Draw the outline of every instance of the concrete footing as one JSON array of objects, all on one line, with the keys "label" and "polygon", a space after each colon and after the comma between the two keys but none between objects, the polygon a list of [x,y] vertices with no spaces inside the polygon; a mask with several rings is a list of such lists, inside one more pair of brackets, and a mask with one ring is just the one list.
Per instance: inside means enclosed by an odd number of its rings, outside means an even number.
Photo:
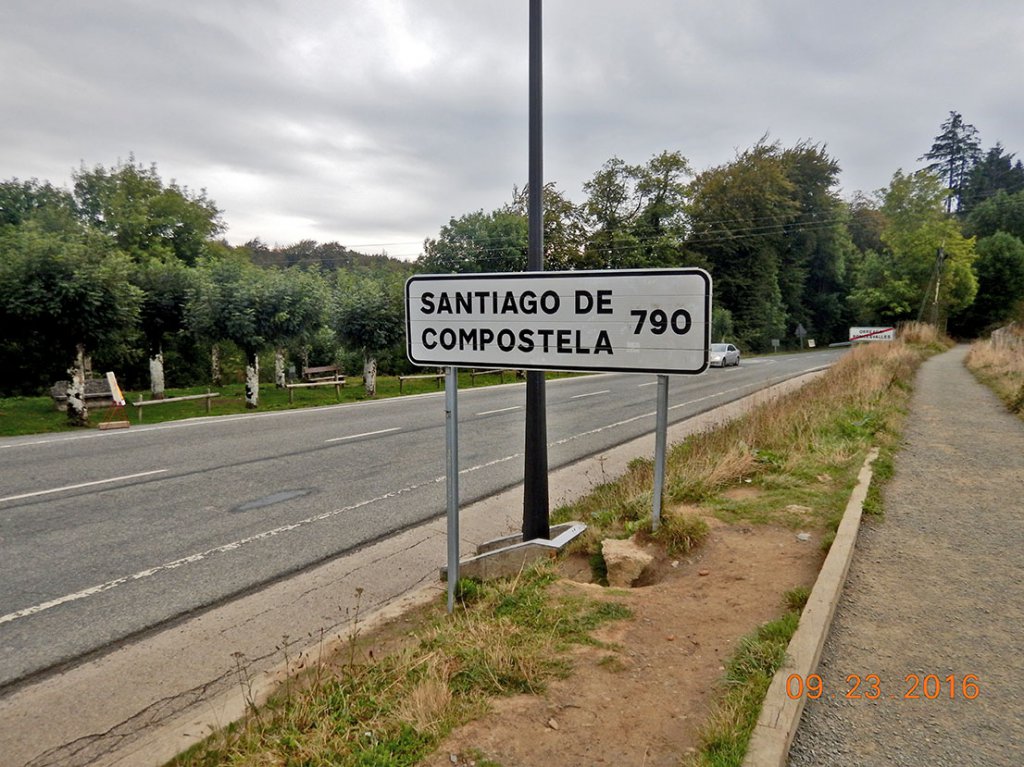
[{"label": "concrete footing", "polygon": [[[569,522],[550,527],[551,539],[534,539],[523,542],[521,534],[515,534],[491,540],[479,545],[476,555],[459,563],[459,577],[482,580],[492,579],[514,575],[528,565],[545,558],[553,558],[569,543],[587,529],[585,524],[578,522]],[[440,571],[441,581],[447,581],[447,567],[442,567]]]}]

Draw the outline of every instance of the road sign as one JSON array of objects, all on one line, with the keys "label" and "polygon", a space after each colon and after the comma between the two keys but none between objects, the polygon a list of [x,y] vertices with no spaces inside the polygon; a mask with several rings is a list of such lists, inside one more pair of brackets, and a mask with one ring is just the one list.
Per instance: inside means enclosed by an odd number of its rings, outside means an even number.
[{"label": "road sign", "polygon": [[862,341],[892,341],[895,337],[895,331],[894,327],[888,326],[878,326],[874,327],[850,327],[849,332],[849,342]]},{"label": "road sign", "polygon": [[711,297],[711,277],[701,269],[574,272],[538,272],[460,275],[417,275],[406,281],[407,356],[416,365],[679,374],[703,373],[708,363]]}]

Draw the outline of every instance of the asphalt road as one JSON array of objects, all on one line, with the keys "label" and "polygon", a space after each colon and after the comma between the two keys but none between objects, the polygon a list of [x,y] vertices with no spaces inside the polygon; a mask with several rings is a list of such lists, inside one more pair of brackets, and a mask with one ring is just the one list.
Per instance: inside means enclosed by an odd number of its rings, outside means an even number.
[{"label": "asphalt road", "polygon": [[[333,407],[186,421],[114,431],[0,439],[0,688],[66,664],[129,637],[245,592],[443,513],[445,501],[444,393]],[[549,466],[554,469],[652,431],[657,380],[652,376],[618,374],[581,377],[548,382]],[[516,384],[460,391],[460,491],[465,504],[521,482],[525,386]],[[673,423],[787,378],[830,364],[841,350],[747,360],[742,366],[671,379],[669,421]]]}]

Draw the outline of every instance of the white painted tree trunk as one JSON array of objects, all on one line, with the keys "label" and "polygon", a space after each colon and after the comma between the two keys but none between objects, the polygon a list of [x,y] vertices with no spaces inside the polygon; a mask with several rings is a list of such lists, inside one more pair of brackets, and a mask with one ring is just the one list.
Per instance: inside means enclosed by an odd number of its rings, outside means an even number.
[{"label": "white painted tree trunk", "polygon": [[80,344],[76,348],[76,353],[74,362],[68,370],[69,380],[67,392],[67,415],[70,422],[75,425],[84,426],[88,424],[89,415],[85,397],[85,361],[84,346]]},{"label": "white painted tree trunk", "polygon": [[164,358],[163,359],[162,349],[158,346],[156,352],[150,355],[149,360],[149,369],[151,381],[151,397],[154,399],[164,399],[165,393]]},{"label": "white painted tree trunk", "polygon": [[246,372],[246,407],[250,409],[254,409],[258,407],[259,393],[259,359],[258,354],[247,355]]},{"label": "white painted tree trunk", "polygon": [[374,397],[376,394],[377,362],[376,357],[364,356],[364,383],[367,396]]},{"label": "white painted tree trunk", "polygon": [[284,388],[286,385],[286,375],[285,371],[286,355],[286,350],[282,347],[275,348],[275,366],[274,370],[275,382],[277,388]]},{"label": "white painted tree trunk", "polygon": [[222,380],[221,375],[220,352],[219,344],[213,344],[211,348],[211,381],[213,385],[220,385]]}]

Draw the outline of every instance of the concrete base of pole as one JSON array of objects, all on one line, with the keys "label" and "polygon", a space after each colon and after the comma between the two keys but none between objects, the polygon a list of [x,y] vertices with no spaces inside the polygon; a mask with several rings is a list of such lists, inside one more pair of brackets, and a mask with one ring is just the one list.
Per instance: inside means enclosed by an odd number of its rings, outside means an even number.
[{"label": "concrete base of pole", "polygon": [[[569,522],[551,527],[551,539],[534,539],[523,542],[521,534],[514,534],[486,542],[478,546],[476,556],[459,562],[459,577],[486,580],[514,575],[527,566],[539,560],[555,557],[564,547],[587,529],[585,524],[577,522]],[[447,581],[447,566],[440,569],[441,581]]]}]

